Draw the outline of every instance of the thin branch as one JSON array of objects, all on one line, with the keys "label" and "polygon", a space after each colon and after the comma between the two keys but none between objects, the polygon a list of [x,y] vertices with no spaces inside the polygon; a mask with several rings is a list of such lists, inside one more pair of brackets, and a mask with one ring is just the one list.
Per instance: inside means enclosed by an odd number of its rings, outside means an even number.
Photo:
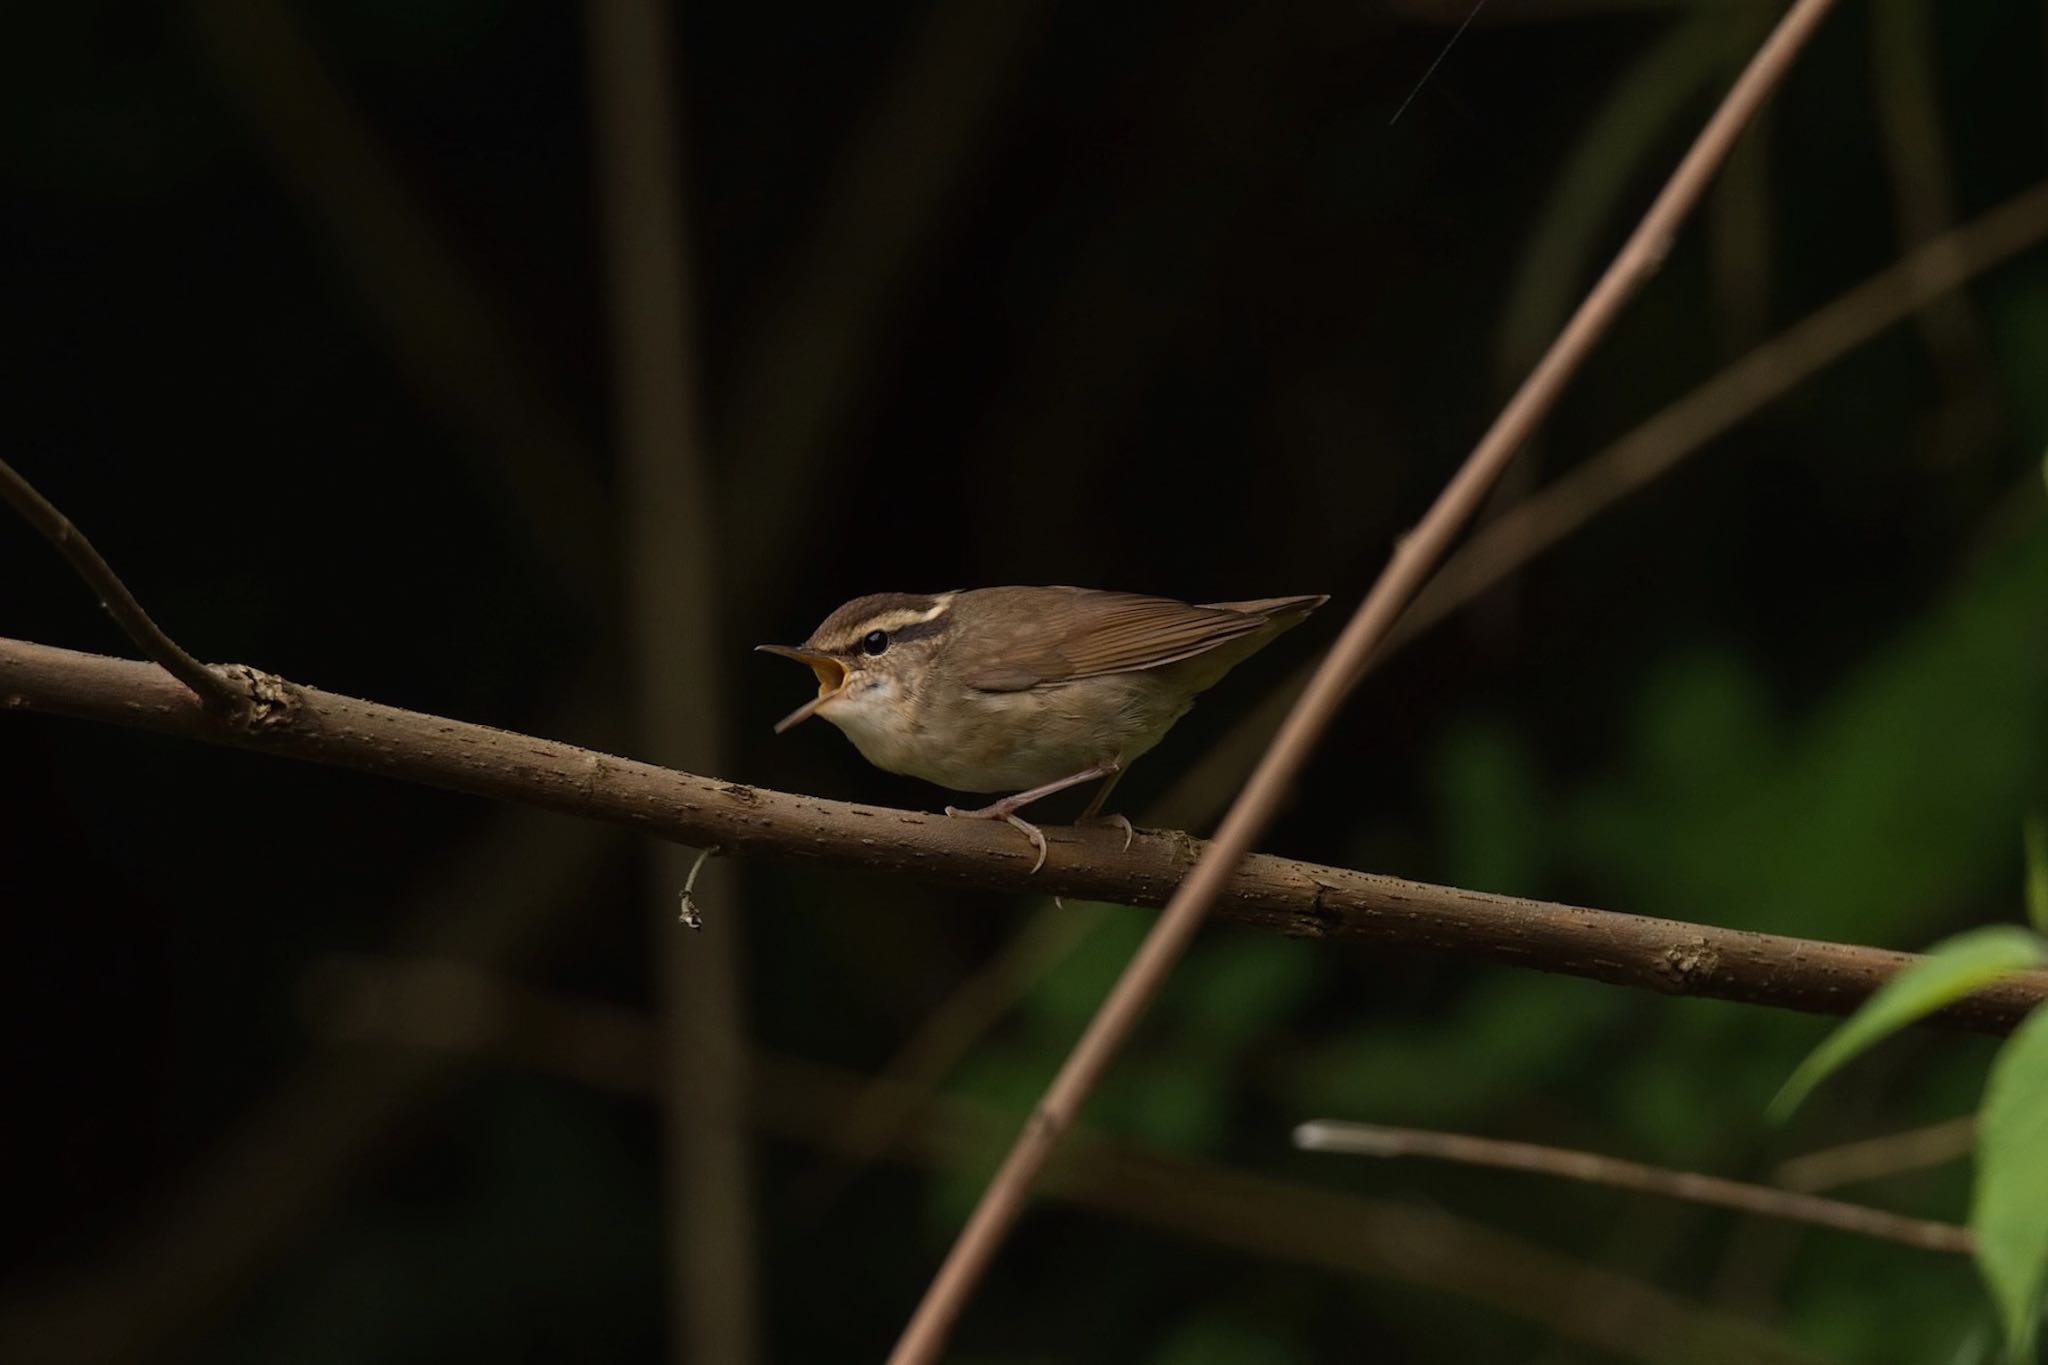
[{"label": "thin branch", "polygon": [[1652,483],[1769,402],[1785,394],[1835,360],[1939,298],[2048,237],[2048,181],[2027,190],[1961,228],[1935,238],[1779,334],[1476,533],[1445,564],[1405,615],[1394,636],[1403,640],[1434,623],[1627,496]]},{"label": "thin branch", "polygon": [[1774,1174],[1778,1183],[1788,1189],[1811,1192],[1939,1166],[1969,1155],[1977,1137],[1977,1119],[1973,1113],[1906,1131],[1822,1149],[1783,1161]]},{"label": "thin branch", "polygon": [[[1565,1338],[1648,1363],[1682,1359],[1805,1362],[1812,1358],[1768,1329],[1686,1302],[1651,1285],[1523,1242],[1438,1210],[1372,1200],[1142,1148],[1083,1131],[1076,1133],[1047,1180],[1051,1196],[1113,1217],[1277,1262],[1448,1294],[1551,1329]],[[314,1026],[332,1040],[438,1051],[479,1050],[614,1094],[646,1094],[654,1083],[654,1033],[643,1017],[626,1009],[529,990],[499,974],[451,963],[368,959],[337,963],[329,973],[352,984],[350,1009],[324,1012]],[[750,1104],[752,1120],[766,1132],[825,1151],[851,1155],[863,1143],[836,1120],[869,1084],[833,1067],[756,1050],[751,1066],[759,1084]],[[894,1157],[941,1171],[972,1169],[1007,1130],[1005,1119],[965,1100],[906,1092],[893,1098],[919,1107],[918,1120],[890,1145]]]},{"label": "thin branch", "polygon": [[1595,1153],[1453,1133],[1319,1119],[1297,1127],[1295,1145],[1307,1150],[1386,1158],[1415,1157],[1527,1172],[1730,1209],[1758,1216],[1815,1225],[1924,1250],[1967,1255],[1974,1249],[1969,1230],[1953,1224],[1913,1218],[1804,1193],[1636,1163]]},{"label": "thin branch", "polygon": [[1389,127],[1398,122],[1401,116],[1432,77],[1484,6],[1484,0],[1473,0],[1472,7],[1408,94],[1402,101],[1389,121]]},{"label": "thin branch", "polygon": [[[726,854],[812,861],[904,875],[927,882],[1157,906],[1167,903],[1204,850],[1203,842],[1177,832],[1140,832],[1127,851],[1118,830],[1048,828],[1049,857],[1036,875],[1032,849],[1005,828],[905,810],[838,802],[707,778],[536,737],[344,697],[266,677],[278,701],[263,727],[221,725],[166,675],[148,665],[0,638],[0,710],[26,708],[309,760],[618,824],[693,847],[717,844]],[[1235,866],[1220,887],[1219,912],[1227,918],[1281,933],[1476,957],[1669,994],[1698,996],[1843,1015],[1919,958],[1912,954],[1632,915],[1415,882],[1259,854]],[[1934,1017],[1947,1026],[2002,1035],[2048,996],[2048,971],[2002,981]]]},{"label": "thin branch", "polygon": [[1780,80],[1833,1],[1798,0],[1737,81],[1616,258],[1551,348],[1413,531],[1398,544],[1391,561],[1330,652],[1210,844],[1104,1002],[1029,1119],[933,1281],[892,1355],[892,1365],[926,1365],[937,1358],[957,1316],[1026,1202],[1031,1184],[1242,861],[1264,829],[1377,648],[1515,453],[1543,418],[1627,301],[1661,264],[1677,231],[1743,128]]},{"label": "thin branch", "polygon": [[[679,168],[686,154],[677,130],[681,102],[668,8],[661,0],[589,0],[585,7],[589,100],[610,308],[612,387],[622,488],[621,527],[630,603],[630,655],[639,752],[657,762],[714,771],[724,766],[724,662],[702,652],[703,642],[720,639],[721,561],[732,547],[714,514],[700,407],[688,222]],[[739,917],[728,915],[714,932],[686,943],[664,902],[648,922],[660,1013],[663,1123],[661,1195],[668,1243],[670,1358],[746,1365],[759,1357],[755,1233],[749,1137],[737,1121],[746,1080],[744,971]],[[653,881],[665,892],[679,884],[685,924],[706,856],[650,840],[643,847]],[[736,879],[722,863],[706,880],[709,899],[729,906],[738,899]]]},{"label": "thin branch", "polygon": [[[1649,14],[1664,16],[1693,7],[1689,0],[1517,0],[1516,4],[1493,7],[1474,26],[1481,28],[1518,28],[1583,21],[1588,18],[1618,15]],[[1391,0],[1386,9],[1406,21],[1447,27],[1458,22],[1465,11],[1450,0]]]},{"label": "thin branch", "polygon": [[0,497],[63,556],[135,645],[204,702],[228,715],[238,714],[248,707],[252,698],[181,647],[158,626],[105,559],[76,526],[5,460],[0,458]]}]

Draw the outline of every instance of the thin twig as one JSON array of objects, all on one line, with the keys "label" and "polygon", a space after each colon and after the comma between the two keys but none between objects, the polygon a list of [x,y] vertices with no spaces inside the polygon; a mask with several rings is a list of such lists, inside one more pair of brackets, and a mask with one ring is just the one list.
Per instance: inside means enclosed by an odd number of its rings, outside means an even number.
[{"label": "thin twig", "polygon": [[1809,1192],[1839,1187],[1946,1164],[1969,1154],[1977,1138],[1977,1116],[1965,1115],[1903,1132],[1865,1139],[1811,1152],[1782,1162],[1774,1174],[1777,1182],[1788,1189]]},{"label": "thin twig", "polygon": [[891,1357],[892,1365],[926,1365],[937,1358],[959,1313],[1025,1204],[1032,1182],[1201,924],[1203,918],[1270,819],[1377,648],[1514,454],[1545,415],[1626,302],[1663,261],[1674,236],[1742,129],[1780,80],[1833,1],[1797,0],[1736,83],[1615,259],[1551,348],[1413,531],[1399,543],[1389,564],[1330,652],[1206,850],[1104,1002],[1029,1119],[922,1300]]},{"label": "thin twig", "polygon": [[[213,725],[184,688],[149,665],[0,638],[0,707],[45,711],[308,760],[619,824],[696,848],[715,843],[730,855],[804,860],[894,873],[929,882],[1155,906],[1167,903],[1205,845],[1180,833],[1140,832],[1126,851],[1120,831],[1050,827],[1045,868],[1033,874],[1034,851],[1006,828],[906,810],[844,803],[711,779],[536,737],[370,703],[274,679],[277,707],[266,725],[254,730]],[[1290,935],[1414,948],[1497,961],[1643,989],[1844,1015],[1920,957],[1910,954],[1633,915],[1433,885],[1258,854],[1235,865],[1221,886],[1220,913],[1230,919]],[[2003,1034],[2048,997],[2048,972],[2030,972],[1997,984],[1934,1016],[1940,1025]]]},{"label": "thin twig", "polygon": [[158,626],[104,558],[74,524],[5,460],[0,458],[0,496],[65,558],[135,645],[212,708],[231,714],[246,706],[249,697],[181,647]]},{"label": "thin twig", "polygon": [[1804,1193],[1647,1165],[1584,1151],[1478,1137],[1473,1135],[1318,1119],[1298,1126],[1294,1144],[1306,1150],[1386,1158],[1416,1157],[1522,1171],[1730,1209],[1759,1216],[1820,1226],[1929,1251],[1968,1255],[1974,1249],[1969,1231],[1961,1226],[1909,1217]]},{"label": "thin twig", "polygon": [[1388,126],[1395,124],[1434,74],[1484,6],[1485,0],[1474,0],[1472,7],[1388,121]]}]

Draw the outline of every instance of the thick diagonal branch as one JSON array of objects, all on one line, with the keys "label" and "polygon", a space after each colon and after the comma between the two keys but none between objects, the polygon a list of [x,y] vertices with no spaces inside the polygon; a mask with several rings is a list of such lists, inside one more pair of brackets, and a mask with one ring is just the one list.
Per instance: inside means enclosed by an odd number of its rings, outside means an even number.
[{"label": "thick diagonal branch", "polygon": [[[167,675],[149,665],[0,638],[0,706],[63,714],[315,761],[624,825],[693,846],[717,845],[728,854],[816,861],[992,890],[1033,891],[1157,907],[1170,898],[1202,851],[1203,844],[1181,833],[1142,833],[1125,852],[1115,831],[1051,829],[1045,868],[1033,875],[1034,852],[1005,827],[772,791],[690,774],[536,737],[335,695],[273,679],[262,680],[273,703],[258,726],[225,724]],[[1917,958],[1909,954],[1611,912],[1433,885],[1257,854],[1242,861],[1223,885],[1217,906],[1223,917],[1285,933],[1471,956],[1670,994],[1694,995],[1829,1014],[1845,1014]],[[2048,973],[2032,973],[1988,989],[1937,1017],[1942,1024],[2001,1033],[2048,998]]]}]

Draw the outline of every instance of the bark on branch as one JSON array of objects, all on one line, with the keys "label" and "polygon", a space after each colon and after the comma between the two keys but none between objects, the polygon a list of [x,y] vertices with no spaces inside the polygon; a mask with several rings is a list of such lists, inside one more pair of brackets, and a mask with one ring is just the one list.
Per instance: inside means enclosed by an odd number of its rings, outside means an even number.
[{"label": "bark on branch", "polygon": [[[1004,826],[772,791],[695,775],[535,737],[331,694],[251,672],[251,682],[268,703],[253,722],[215,717],[186,687],[154,665],[0,638],[0,709],[25,709],[111,723],[344,767],[619,824],[693,846],[717,845],[728,854],[816,861],[987,889],[1050,893],[1153,907],[1164,904],[1198,857],[1202,843],[1178,832],[1141,832],[1126,853],[1115,831],[1054,828],[1043,871],[1032,875],[1033,851]],[[1700,996],[1828,1014],[1845,1014],[1916,958],[1910,954],[1632,915],[1421,883],[1257,854],[1233,872],[1217,905],[1224,917],[1292,935],[1439,951],[1671,994]],[[1948,1026],[2001,1034],[2048,997],[2048,973],[2031,973],[1990,988],[1935,1017]]]}]

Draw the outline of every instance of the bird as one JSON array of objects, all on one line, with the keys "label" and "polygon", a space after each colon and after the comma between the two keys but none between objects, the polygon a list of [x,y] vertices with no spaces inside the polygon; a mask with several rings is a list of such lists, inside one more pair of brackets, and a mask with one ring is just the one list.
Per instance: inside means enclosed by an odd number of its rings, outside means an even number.
[{"label": "bird", "polygon": [[1197,605],[1157,596],[1065,586],[1000,586],[929,594],[886,592],[858,597],[833,611],[800,646],[760,645],[757,650],[801,662],[815,673],[819,693],[775,724],[778,735],[816,714],[842,730],[870,764],[959,792],[1010,794],[977,809],[944,808],[947,816],[1005,821],[1023,833],[1037,852],[1033,873],[1043,866],[1048,850],[1043,832],[1016,812],[1046,796],[1095,780],[1103,781],[1078,822],[1120,825],[1127,851],[1134,831],[1126,817],[1101,814],[1104,802],[1130,764],[1154,747],[1203,693],[1237,665],[1329,600],[1324,593]]}]

